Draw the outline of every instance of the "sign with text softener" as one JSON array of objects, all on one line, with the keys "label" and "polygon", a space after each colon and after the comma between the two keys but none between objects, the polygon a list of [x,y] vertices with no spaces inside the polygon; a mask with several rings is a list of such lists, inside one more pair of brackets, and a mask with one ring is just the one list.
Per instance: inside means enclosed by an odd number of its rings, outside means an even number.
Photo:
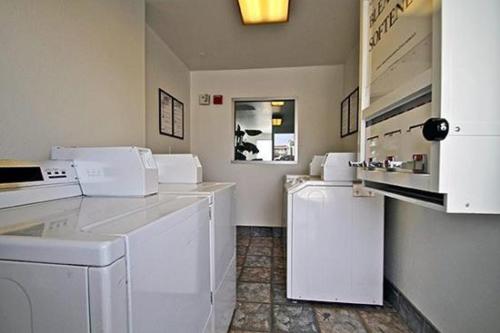
[{"label": "sign with text softener", "polygon": [[369,50],[371,61],[371,82],[373,82],[392,65],[426,38],[432,33],[432,13],[433,11],[432,0],[370,0],[369,23],[370,27],[369,46]]}]

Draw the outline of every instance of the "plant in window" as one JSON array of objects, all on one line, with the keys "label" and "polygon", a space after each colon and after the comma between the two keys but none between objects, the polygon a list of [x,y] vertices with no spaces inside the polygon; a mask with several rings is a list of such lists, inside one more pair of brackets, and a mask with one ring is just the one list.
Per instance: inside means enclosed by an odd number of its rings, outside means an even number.
[{"label": "plant in window", "polygon": [[245,151],[252,154],[256,154],[260,152],[256,145],[250,142],[244,141],[244,136],[246,135],[251,136],[255,136],[259,135],[263,132],[259,130],[252,130],[250,129],[246,130],[242,130],[240,125],[238,123],[235,133],[236,140],[235,147],[235,160],[246,160],[247,158],[244,153]]}]

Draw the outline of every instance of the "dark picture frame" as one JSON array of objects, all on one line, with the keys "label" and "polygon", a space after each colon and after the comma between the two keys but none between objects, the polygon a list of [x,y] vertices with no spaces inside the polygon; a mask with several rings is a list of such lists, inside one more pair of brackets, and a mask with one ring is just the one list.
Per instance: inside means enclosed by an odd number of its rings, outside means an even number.
[{"label": "dark picture frame", "polygon": [[159,105],[159,133],[162,135],[173,136],[173,120],[172,116],[173,102],[174,97],[169,94],[165,91],[159,87],[159,97],[158,101]]},{"label": "dark picture frame", "polygon": [[351,135],[358,132],[359,108],[359,86],[347,96],[341,103],[341,119],[340,134],[341,138]]},{"label": "dark picture frame", "polygon": [[159,132],[160,134],[184,140],[184,104],[180,101],[167,92],[160,88],[159,89],[159,96],[158,100],[159,106]]},{"label": "dark picture frame", "polygon": [[349,97],[346,97],[341,103],[341,125],[340,132],[341,138],[345,137],[349,135]]}]

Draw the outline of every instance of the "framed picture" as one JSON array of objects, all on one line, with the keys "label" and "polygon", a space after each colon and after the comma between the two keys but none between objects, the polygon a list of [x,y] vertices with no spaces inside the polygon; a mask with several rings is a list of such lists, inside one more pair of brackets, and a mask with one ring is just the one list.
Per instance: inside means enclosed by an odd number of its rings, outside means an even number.
[{"label": "framed picture", "polygon": [[174,97],[173,104],[173,136],[180,139],[184,139],[184,104],[176,99]]},{"label": "framed picture", "polygon": [[159,88],[159,128],[160,134],[169,136],[174,137],[180,139],[184,139],[184,104],[171,95]]},{"label": "framed picture", "polygon": [[342,101],[341,106],[341,129],[340,133],[341,137],[345,137],[345,136],[349,135],[349,98],[347,98]]},{"label": "framed picture", "polygon": [[356,88],[353,92],[348,95],[341,103],[341,125],[340,134],[342,138],[355,133],[358,131],[359,104],[359,88]]},{"label": "framed picture", "polygon": [[173,136],[174,132],[173,131],[174,127],[173,126],[173,102],[174,98],[169,94],[160,88],[159,91],[159,128],[160,134],[169,136]]},{"label": "framed picture", "polygon": [[358,125],[359,105],[359,89],[357,88],[356,90],[349,95],[349,134],[357,133],[358,129]]}]

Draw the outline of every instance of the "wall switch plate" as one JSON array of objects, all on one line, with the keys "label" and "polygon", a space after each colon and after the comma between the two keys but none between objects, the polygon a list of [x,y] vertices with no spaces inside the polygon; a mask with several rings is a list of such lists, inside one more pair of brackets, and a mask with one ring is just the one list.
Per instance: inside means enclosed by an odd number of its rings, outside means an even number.
[{"label": "wall switch plate", "polygon": [[223,103],[223,96],[221,95],[214,95],[213,98],[213,104],[216,105],[222,105]]},{"label": "wall switch plate", "polygon": [[199,97],[199,104],[202,105],[210,105],[210,94],[200,94]]}]

